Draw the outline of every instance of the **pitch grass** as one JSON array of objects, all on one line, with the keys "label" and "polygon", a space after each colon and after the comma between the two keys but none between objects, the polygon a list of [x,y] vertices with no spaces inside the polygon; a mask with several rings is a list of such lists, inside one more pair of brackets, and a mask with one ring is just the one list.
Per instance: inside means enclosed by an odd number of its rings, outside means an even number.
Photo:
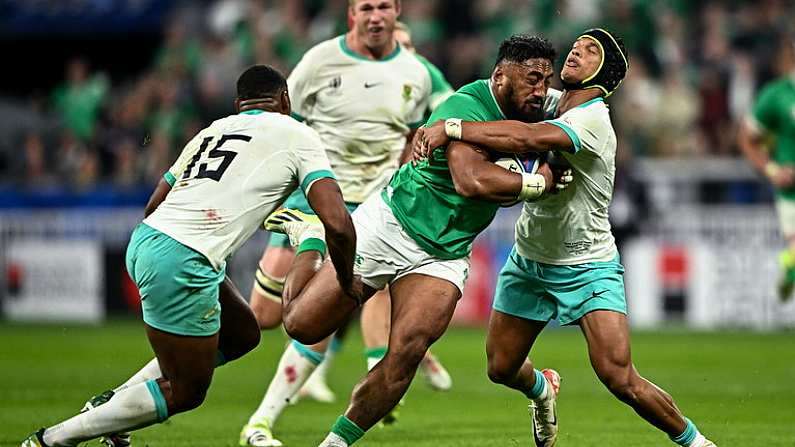
[{"label": "pitch grass", "polygon": [[[633,333],[635,362],[642,373],[670,392],[683,410],[720,446],[795,446],[795,333],[697,333],[675,332]],[[38,427],[55,423],[75,413],[90,395],[119,384],[151,357],[140,322],[116,321],[102,327],[0,325],[0,446],[19,445],[19,440]],[[484,332],[479,329],[451,329],[434,348],[454,377],[454,390],[443,394],[430,391],[418,377],[407,396],[399,424],[389,429],[372,429],[358,446],[532,446],[525,399],[519,394],[489,383],[485,373]],[[667,446],[668,440],[607,393],[591,371],[578,329],[550,329],[542,335],[532,355],[540,365],[558,368],[564,380],[559,404],[560,446]],[[194,412],[176,416],[167,423],[136,433],[136,446],[236,446],[240,427],[259,403],[284,345],[284,336],[278,330],[265,334],[259,347],[250,356],[218,370],[205,404]],[[316,446],[345,407],[350,390],[364,372],[360,337],[353,333],[335,363],[329,382],[338,393],[338,402],[330,405],[304,401],[287,410],[276,429],[286,446]]]}]

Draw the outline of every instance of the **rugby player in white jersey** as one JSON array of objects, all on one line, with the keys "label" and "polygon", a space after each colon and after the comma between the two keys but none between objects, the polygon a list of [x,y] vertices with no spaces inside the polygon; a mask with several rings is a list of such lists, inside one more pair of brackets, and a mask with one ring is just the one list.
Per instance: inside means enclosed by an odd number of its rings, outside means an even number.
[{"label": "rugby player in white jersey", "polygon": [[[378,192],[389,180],[397,168],[415,128],[423,123],[432,89],[432,75],[414,54],[405,50],[396,42],[393,33],[401,5],[399,0],[349,0],[348,14],[352,24],[349,33],[320,43],[308,51],[289,76],[293,116],[304,121],[320,134],[349,209],[353,210],[368,197]],[[330,339],[308,347],[295,341],[288,344],[261,403],[241,430],[239,442],[242,446],[277,446],[282,444],[272,436],[272,429],[277,419],[318,365],[323,362]],[[251,305],[262,328],[274,327],[281,321],[283,284],[294,254],[283,235],[273,235],[260,263],[251,297]],[[387,295],[384,290],[366,305],[378,307],[374,310],[364,310],[363,324],[372,320],[367,315],[387,316]],[[286,201],[285,207],[311,214],[312,210],[298,191]],[[368,351],[368,367],[374,367],[386,353],[386,346],[376,340],[368,344],[380,345]],[[377,333],[366,329],[367,334]]]},{"label": "rugby player in white jersey", "polygon": [[669,436],[672,442],[687,447],[715,447],[680,411],[669,394],[639,375],[631,359],[623,271],[608,218],[615,173],[616,137],[604,99],[617,89],[629,68],[623,41],[602,29],[592,29],[583,33],[575,42],[561,71],[564,92],[557,105],[556,118],[535,125],[517,121],[463,122],[459,119],[449,119],[418,135],[422,155],[430,148],[450,143],[451,139],[504,152],[557,150],[574,171],[574,183],[562,193],[525,205],[516,226],[516,243],[498,279],[487,338],[488,374],[492,381],[520,391],[531,400],[535,445],[549,447],[556,445],[558,431],[555,400],[561,382],[558,374],[551,370],[537,371],[527,356],[536,339],[549,320],[556,318],[562,325],[578,324],[586,339],[591,363],[598,377],[613,394],[648,422]]},{"label": "rugby player in white jersey", "polygon": [[127,270],[139,289],[147,335],[156,357],[119,388],[92,400],[80,414],[35,433],[21,443],[23,447],[70,446],[104,435],[107,446],[129,446],[129,432],[166,420],[170,416],[197,408],[203,401],[216,367],[241,356],[258,345],[259,331],[255,319],[225,275],[226,260],[262,225],[263,219],[274,211],[300,185],[325,228],[325,239],[321,232],[307,233],[298,243],[297,253],[315,252],[322,257],[327,248],[343,288],[355,297],[352,269],[356,238],[354,228],[317,132],[289,117],[290,103],[285,78],[273,68],[260,65],[246,69],[237,82],[236,114],[216,121],[200,132],[186,146],[160,182],[146,207],[146,218],[133,231],[126,256]]}]

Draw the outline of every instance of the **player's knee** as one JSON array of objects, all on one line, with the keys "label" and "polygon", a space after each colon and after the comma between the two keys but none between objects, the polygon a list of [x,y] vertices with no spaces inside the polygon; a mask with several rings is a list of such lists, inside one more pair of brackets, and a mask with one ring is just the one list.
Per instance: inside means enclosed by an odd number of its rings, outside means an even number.
[{"label": "player's knee", "polygon": [[390,338],[389,356],[396,363],[413,373],[413,368],[415,369],[422,360],[425,354],[435,339],[432,335],[422,330],[414,332],[408,332],[404,334],[395,334]]},{"label": "player's knee", "polygon": [[501,362],[495,359],[489,359],[488,363],[487,372],[489,378],[493,383],[500,384],[507,384],[515,377],[516,373],[515,369],[510,367],[506,362]]},{"label": "player's knee", "polygon": [[264,330],[272,329],[278,327],[282,321],[281,308],[275,310],[272,306],[259,304],[259,303],[252,302],[252,310],[255,315],[259,329]]},{"label": "player's knee", "polygon": [[640,383],[640,379],[634,371],[633,367],[622,367],[619,366],[615,367],[605,368],[601,371],[597,371],[600,380],[615,397],[624,402],[629,403],[636,401],[641,391]]},{"label": "player's knee", "polygon": [[286,313],[283,320],[285,331],[291,338],[305,345],[313,345],[318,343],[325,339],[325,335],[314,329],[314,326],[309,324],[300,317],[292,313]]},{"label": "player's knee", "polygon": [[173,393],[170,411],[172,413],[179,413],[189,411],[198,407],[204,402],[209,384],[207,383],[176,384],[172,383],[172,391]]}]

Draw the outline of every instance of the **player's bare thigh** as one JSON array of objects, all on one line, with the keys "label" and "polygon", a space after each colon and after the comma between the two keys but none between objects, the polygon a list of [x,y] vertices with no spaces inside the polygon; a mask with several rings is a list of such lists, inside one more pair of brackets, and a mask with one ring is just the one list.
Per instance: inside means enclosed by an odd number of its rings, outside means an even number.
[{"label": "player's bare thigh", "polygon": [[369,300],[364,304],[361,315],[361,327],[364,344],[367,348],[387,346],[388,342],[390,327],[390,300],[389,289],[387,288],[378,292]]},{"label": "player's bare thigh", "polygon": [[[257,321],[261,329],[268,329],[276,327],[281,323],[282,313],[282,304],[264,296],[257,291],[256,287],[252,287],[250,298],[250,305],[257,319]],[[292,248],[286,247],[268,247],[264,252],[259,264],[261,270],[272,278],[285,278],[288,273],[294,257],[294,252]]]},{"label": "player's bare thigh", "polygon": [[[357,303],[343,292],[333,265],[328,259],[320,269],[296,296],[289,296],[285,292],[283,316],[285,329],[290,336],[303,344],[312,345],[320,342],[345,323],[350,314],[358,307]],[[377,291],[367,286],[366,294],[369,298]]]}]

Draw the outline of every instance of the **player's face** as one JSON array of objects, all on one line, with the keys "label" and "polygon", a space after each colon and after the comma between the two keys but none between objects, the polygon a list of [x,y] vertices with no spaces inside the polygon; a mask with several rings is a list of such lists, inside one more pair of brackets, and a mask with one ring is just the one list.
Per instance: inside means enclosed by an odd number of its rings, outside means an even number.
[{"label": "player's face", "polygon": [[509,62],[501,65],[501,73],[496,76],[503,78],[498,81],[498,91],[504,97],[502,103],[507,109],[505,111],[508,118],[531,122],[536,122],[542,120],[544,115],[544,104],[547,92],[553,77],[552,63],[549,59],[535,58],[519,63]]},{"label": "player's face", "polygon": [[410,35],[406,31],[400,30],[394,30],[394,39],[405,49],[411,52],[415,52],[415,48],[412,43]]},{"label": "player's face", "polygon": [[599,46],[592,38],[582,37],[575,42],[567,57],[561,72],[561,78],[568,83],[579,83],[596,73],[602,61],[602,52]]},{"label": "player's face", "polygon": [[371,48],[377,48],[389,44],[394,39],[393,35],[396,21],[400,12],[400,8],[396,0],[358,0],[351,8],[350,15],[353,22],[353,26],[357,34],[362,37],[366,45]]}]

